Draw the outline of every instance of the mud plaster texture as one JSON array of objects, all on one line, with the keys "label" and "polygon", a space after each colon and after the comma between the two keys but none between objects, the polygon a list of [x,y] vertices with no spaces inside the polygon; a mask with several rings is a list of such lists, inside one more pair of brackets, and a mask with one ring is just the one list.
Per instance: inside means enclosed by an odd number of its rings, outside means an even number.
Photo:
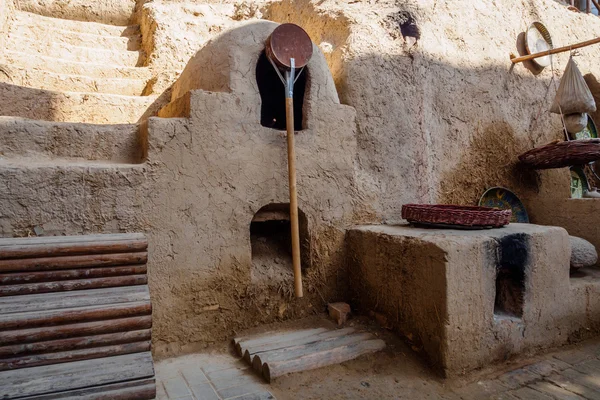
[{"label": "mud plaster texture", "polygon": [[[27,236],[38,225],[48,234],[145,231],[150,239],[149,275],[154,307],[155,355],[180,353],[225,338],[250,325],[306,315],[332,301],[344,300],[347,286],[344,250],[345,228],[354,224],[401,222],[400,207],[408,202],[445,202],[473,204],[488,186],[508,186],[524,199],[533,223],[558,225],[600,247],[595,199],[569,200],[569,171],[526,172],[516,166],[516,154],[561,137],[559,118],[546,113],[555,92],[550,67],[535,75],[530,64],[510,68],[509,53],[517,53],[517,37],[536,19],[548,25],[557,47],[600,35],[599,18],[570,12],[560,3],[549,0],[478,2],[467,7],[460,1],[353,2],[300,0],[277,2],[140,1],[136,2],[87,1],[89,21],[139,25],[142,36],[138,63],[117,70],[152,74],[139,97],[77,93],[65,94],[34,89],[7,89],[0,92],[7,115],[75,124],[77,129],[88,130],[81,123],[144,125],[137,140],[144,157],[114,155],[101,146],[92,156],[85,145],[59,154],[48,151],[9,155],[0,160],[0,236]],[[300,208],[307,215],[311,245],[310,266],[305,272],[306,299],[291,300],[290,286],[252,282],[249,226],[254,214],[266,204],[287,202],[287,172],[284,135],[259,125],[260,101],[253,71],[265,38],[274,25],[261,19],[298,23],[306,29],[315,43],[315,56],[310,66],[303,130],[297,136]],[[79,21],[79,2],[71,1],[72,10],[64,13],[52,7],[60,3],[21,1],[20,6],[45,5],[29,11]],[[577,60],[583,73],[598,76],[599,46],[584,48]],[[405,12],[411,12],[421,33],[417,42],[402,35],[398,24]],[[49,68],[57,65],[35,54],[28,61]],[[569,55],[556,55],[557,80]],[[150,111],[171,101],[158,118],[147,119]],[[104,78],[104,65],[88,66]],[[30,136],[40,135],[39,124],[34,123]],[[40,97],[50,105],[39,108]]]},{"label": "mud plaster texture", "polygon": [[[516,354],[565,344],[571,339],[588,335],[598,329],[600,322],[600,283],[583,277],[569,277],[570,243],[565,229],[527,224],[511,224],[506,228],[483,231],[470,231],[423,229],[407,226],[363,226],[348,231],[348,259],[353,307],[382,314],[387,328],[396,330],[414,343],[414,348],[421,348],[434,366],[450,376],[485,366],[491,362],[505,360]],[[511,282],[522,287],[521,311],[517,315],[502,307],[511,300],[498,297],[500,275],[504,269],[523,272],[523,283]],[[514,296],[519,292],[513,287],[509,295]]]}]

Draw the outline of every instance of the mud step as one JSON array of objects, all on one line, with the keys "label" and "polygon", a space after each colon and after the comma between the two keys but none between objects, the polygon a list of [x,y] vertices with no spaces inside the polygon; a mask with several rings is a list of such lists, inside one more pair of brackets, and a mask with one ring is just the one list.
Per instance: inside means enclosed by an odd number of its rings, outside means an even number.
[{"label": "mud step", "polygon": [[0,156],[7,160],[29,157],[37,160],[54,157],[66,159],[71,158],[77,158],[85,160],[101,160],[119,163],[138,163],[142,161],[142,148],[139,137],[139,126],[135,124],[99,125],[78,123],[52,122],[26,119],[15,117],[0,117]]},{"label": "mud step", "polygon": [[385,341],[375,338],[371,333],[356,333],[353,328],[337,329],[314,328],[292,331],[267,333],[251,336],[235,338],[234,343],[236,349],[246,362],[251,362],[252,367],[265,378],[267,382],[286,374],[314,369],[351,360],[362,355],[379,351],[385,347]]},{"label": "mud step", "polygon": [[127,96],[95,93],[61,92],[29,88],[0,82],[0,116],[12,116],[39,120],[63,122],[83,122],[95,124],[112,124],[135,123],[150,116],[155,114],[159,105],[155,103],[157,96]]},{"label": "mud step", "polygon": [[[46,26],[50,28],[60,27],[60,29],[83,33],[110,36],[127,36],[139,34],[139,25],[129,25],[127,21],[121,24],[101,22],[96,22],[85,19],[75,18],[75,16],[69,16],[69,19],[63,19],[61,14],[56,15],[51,12],[45,12],[32,5],[28,6],[23,5],[24,0],[20,0],[21,10],[16,12],[14,23],[19,24]],[[82,0],[88,5],[102,2],[90,2],[87,0]],[[44,2],[52,1],[56,3],[66,3],[52,0],[45,0]],[[36,11],[28,13],[27,9]],[[31,0],[27,3],[33,3]],[[128,1],[122,1],[124,4]],[[115,0],[120,2],[122,0]]]},{"label": "mud step", "polygon": [[9,69],[13,66],[22,67],[29,69],[42,70],[59,74],[65,74],[86,76],[94,78],[109,78],[138,79],[148,81],[151,77],[151,73],[149,69],[145,67],[137,67],[117,66],[80,62],[64,60],[56,57],[40,56],[39,55],[33,56],[29,54],[17,51],[6,51],[3,57],[3,63],[7,65]]},{"label": "mud step", "polygon": [[60,24],[56,26],[38,25],[16,24],[11,27],[10,33],[18,36],[36,40],[46,40],[57,42],[64,42],[70,45],[106,49],[135,51],[140,49],[141,45],[141,34],[136,34],[129,36],[109,36],[71,31],[62,29]]},{"label": "mud step", "polygon": [[136,79],[93,78],[81,75],[61,74],[45,71],[14,66],[4,66],[5,73],[0,73],[0,82],[9,83],[27,87],[48,90],[79,92],[105,93],[134,96],[142,94],[147,82],[146,80]]},{"label": "mud step", "polygon": [[43,40],[37,40],[24,37],[9,33],[6,48],[16,50],[36,56],[40,55],[45,56],[49,56],[77,62],[89,62],[99,64],[109,64],[134,67],[143,63],[144,54],[140,51],[102,49],[78,46],[72,46],[62,42],[54,42]]}]

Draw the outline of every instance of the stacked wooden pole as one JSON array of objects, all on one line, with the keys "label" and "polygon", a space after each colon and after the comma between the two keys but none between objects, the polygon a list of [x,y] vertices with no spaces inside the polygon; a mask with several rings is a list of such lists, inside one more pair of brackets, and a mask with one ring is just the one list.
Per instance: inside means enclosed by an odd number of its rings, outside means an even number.
[{"label": "stacked wooden pole", "polygon": [[368,353],[379,351],[385,347],[385,343],[369,333],[358,333],[352,328],[330,330],[323,328],[315,328],[296,331],[268,333],[259,335],[235,338],[234,344],[239,355],[247,362],[252,365],[253,369],[264,377],[267,382],[286,374],[318,368],[347,361]]},{"label": "stacked wooden pole", "polygon": [[[153,386],[153,369],[150,351],[151,343],[152,310],[146,277],[147,241],[142,234],[114,234],[67,237],[54,237],[11,239],[0,239],[0,381],[12,385],[24,376],[35,372],[43,375],[55,371],[61,374],[75,374],[86,369],[90,361],[100,369],[104,359],[120,356],[125,364],[144,359],[143,365],[138,366],[132,379],[139,379],[138,387],[141,398],[150,398],[149,385]],[[79,383],[93,378],[93,369],[89,369],[91,375],[86,378],[67,380],[61,390],[85,390]],[[2,398],[12,398],[38,394],[38,390],[49,390],[41,385],[24,388],[25,392]],[[120,388],[126,393],[136,393],[135,381]],[[121,381],[118,374],[113,374],[113,378],[104,383],[112,385]],[[55,365],[66,363],[59,368]]]}]

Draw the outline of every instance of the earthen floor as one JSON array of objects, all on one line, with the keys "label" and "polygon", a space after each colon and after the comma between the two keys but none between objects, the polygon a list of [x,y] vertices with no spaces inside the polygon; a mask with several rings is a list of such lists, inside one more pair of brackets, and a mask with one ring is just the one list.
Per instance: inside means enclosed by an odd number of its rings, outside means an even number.
[{"label": "earthen floor", "polygon": [[[384,351],[341,364],[306,372],[293,374],[279,378],[270,385],[265,383],[245,364],[237,358],[227,342],[218,344],[200,353],[162,360],[156,363],[157,387],[157,400],[205,400],[322,399],[491,399],[500,400],[531,399],[535,400],[570,399],[600,399],[600,339],[591,340],[552,351],[540,356],[516,359],[469,374],[466,378],[443,379],[435,375],[430,367],[418,354],[419,349],[408,345],[393,334],[365,320],[351,320],[348,325],[371,331],[386,341],[387,347]],[[321,317],[262,327],[258,330],[285,329],[296,326],[300,327],[328,324]]]}]

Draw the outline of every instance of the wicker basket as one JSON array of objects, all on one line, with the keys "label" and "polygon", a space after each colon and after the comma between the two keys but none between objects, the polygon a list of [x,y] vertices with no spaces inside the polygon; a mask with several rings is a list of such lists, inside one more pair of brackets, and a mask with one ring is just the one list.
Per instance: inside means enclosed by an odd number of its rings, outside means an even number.
[{"label": "wicker basket", "polygon": [[493,208],[470,206],[442,205],[430,205],[408,204],[402,206],[402,217],[412,223],[460,226],[469,227],[500,227],[509,224],[512,213],[512,210],[501,210]]},{"label": "wicker basket", "polygon": [[577,140],[565,141],[546,145],[529,151],[519,156],[519,160],[524,164],[533,169],[540,169],[561,168],[576,165],[583,165],[600,159],[600,139],[579,139]]}]

